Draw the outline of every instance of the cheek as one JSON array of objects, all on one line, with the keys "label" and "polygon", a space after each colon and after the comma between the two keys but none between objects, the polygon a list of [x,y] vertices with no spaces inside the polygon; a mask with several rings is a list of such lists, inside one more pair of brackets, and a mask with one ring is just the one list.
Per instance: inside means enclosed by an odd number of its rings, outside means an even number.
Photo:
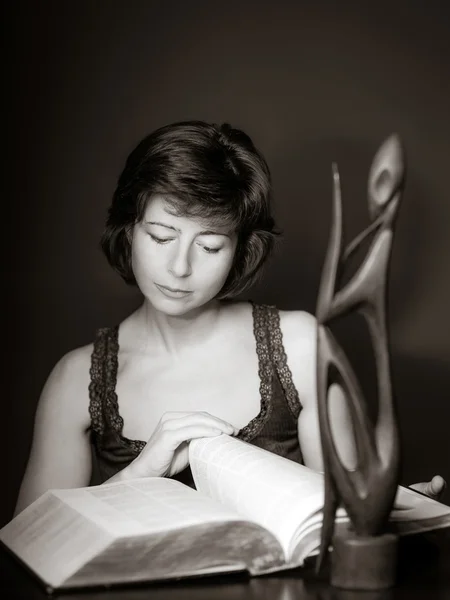
[{"label": "cheek", "polygon": [[228,276],[232,267],[233,261],[233,256],[229,256],[219,261],[213,261],[209,264],[207,269],[205,269],[203,277],[204,277],[204,281],[208,281],[211,286],[215,287],[222,288],[224,283]]},{"label": "cheek", "polygon": [[152,252],[149,244],[144,243],[138,238],[132,245],[132,251],[131,255],[132,261],[132,267],[136,278],[140,276],[148,276],[161,269],[161,260],[158,253]]}]

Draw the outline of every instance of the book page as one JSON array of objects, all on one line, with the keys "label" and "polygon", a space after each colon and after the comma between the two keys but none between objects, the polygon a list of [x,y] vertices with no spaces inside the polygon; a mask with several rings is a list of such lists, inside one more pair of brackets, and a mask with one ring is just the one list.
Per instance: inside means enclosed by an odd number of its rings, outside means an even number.
[{"label": "book page", "polygon": [[195,440],[190,443],[190,464],[197,489],[221,503],[232,508],[246,518],[261,525],[273,533],[279,540],[288,557],[290,542],[298,526],[310,516],[323,507],[323,476],[299,464],[224,434],[216,437]]},{"label": "book page", "polygon": [[55,491],[58,496],[81,514],[100,525],[115,537],[137,535],[168,531],[184,527],[207,523],[232,521],[241,518],[235,512],[177,481],[165,478],[142,478],[127,481],[76,489],[68,489]]},{"label": "book page", "polygon": [[241,521],[206,523],[192,527],[182,527],[174,530],[151,534],[147,536],[135,536],[119,539],[108,547],[105,552],[95,558],[66,583],[66,587],[79,587],[85,585],[111,585],[119,583],[143,581],[155,581],[204,574],[247,570],[252,573],[258,573],[268,568],[282,568],[285,563],[283,551],[274,537],[266,530],[253,523],[241,519]]},{"label": "book page", "polygon": [[[132,562],[137,559],[135,548],[142,547],[147,554],[154,545],[172,537],[176,541],[183,532],[190,531],[190,539],[204,538],[207,531],[227,526],[231,528],[231,548],[240,547],[238,542],[239,536],[233,533],[234,523],[239,530],[243,528],[242,519],[237,513],[177,481],[163,478],[144,478],[83,488],[51,490],[28,507],[0,530],[0,540],[8,547],[33,571],[45,582],[54,588],[63,587],[67,580],[78,581],[78,572],[89,573],[92,581],[101,576],[90,565],[105,565],[104,556],[111,556],[112,560],[103,574],[108,579],[114,567],[114,559],[118,562],[125,560],[124,556],[120,557],[113,549],[134,547],[132,555],[128,557],[130,563],[127,576],[136,577]],[[254,547],[271,558],[277,554],[270,540],[262,529],[259,533],[254,527],[248,534]],[[227,568],[236,569],[236,551],[233,564],[226,560]],[[244,557],[249,561],[250,552]]]},{"label": "book page", "polygon": [[8,547],[33,571],[44,581],[52,587],[57,587],[80,568],[109,545],[112,539],[110,534],[85,518],[50,492],[48,492],[24,510],[0,530],[0,540]]},{"label": "book page", "polygon": [[450,527],[450,507],[435,500],[427,496],[402,486],[399,486],[390,518],[393,528],[401,534],[410,534],[428,531],[446,527]]}]

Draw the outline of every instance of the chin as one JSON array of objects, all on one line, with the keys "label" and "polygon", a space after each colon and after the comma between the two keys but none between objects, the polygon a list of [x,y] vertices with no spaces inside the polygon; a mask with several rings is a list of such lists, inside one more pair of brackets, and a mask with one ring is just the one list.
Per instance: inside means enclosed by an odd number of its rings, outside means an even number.
[{"label": "chin", "polygon": [[192,298],[186,299],[152,298],[149,298],[150,303],[153,307],[157,311],[168,316],[182,316],[201,307],[203,305],[196,302],[194,302]]},{"label": "chin", "polygon": [[200,312],[208,306],[214,300],[216,296],[208,296],[199,298],[191,296],[192,297],[177,299],[167,298],[160,295],[153,295],[153,294],[146,297],[155,310],[170,317],[181,317],[190,313]]}]

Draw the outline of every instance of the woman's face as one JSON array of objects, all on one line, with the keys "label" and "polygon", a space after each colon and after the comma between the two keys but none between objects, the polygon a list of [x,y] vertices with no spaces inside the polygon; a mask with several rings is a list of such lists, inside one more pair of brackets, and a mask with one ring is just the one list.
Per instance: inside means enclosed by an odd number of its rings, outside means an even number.
[{"label": "woman's face", "polygon": [[237,234],[228,232],[227,228],[209,224],[203,220],[174,215],[170,204],[160,195],[154,195],[148,203],[142,221],[136,224],[133,230],[132,245],[132,267],[138,285],[143,294],[158,311],[173,316],[184,314],[202,306],[214,298],[223,287],[232,266],[237,243]]}]

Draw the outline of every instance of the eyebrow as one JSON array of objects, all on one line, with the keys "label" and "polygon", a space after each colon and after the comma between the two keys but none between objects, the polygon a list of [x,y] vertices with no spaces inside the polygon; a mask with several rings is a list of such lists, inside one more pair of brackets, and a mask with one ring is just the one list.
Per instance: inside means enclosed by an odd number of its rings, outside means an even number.
[{"label": "eyebrow", "polygon": [[[158,221],[146,221],[147,224],[160,226],[174,231],[181,234],[181,230],[171,225],[166,224]],[[223,233],[211,230],[203,230],[197,234],[200,235],[217,235],[221,236],[230,237],[230,235],[226,233]]]}]

